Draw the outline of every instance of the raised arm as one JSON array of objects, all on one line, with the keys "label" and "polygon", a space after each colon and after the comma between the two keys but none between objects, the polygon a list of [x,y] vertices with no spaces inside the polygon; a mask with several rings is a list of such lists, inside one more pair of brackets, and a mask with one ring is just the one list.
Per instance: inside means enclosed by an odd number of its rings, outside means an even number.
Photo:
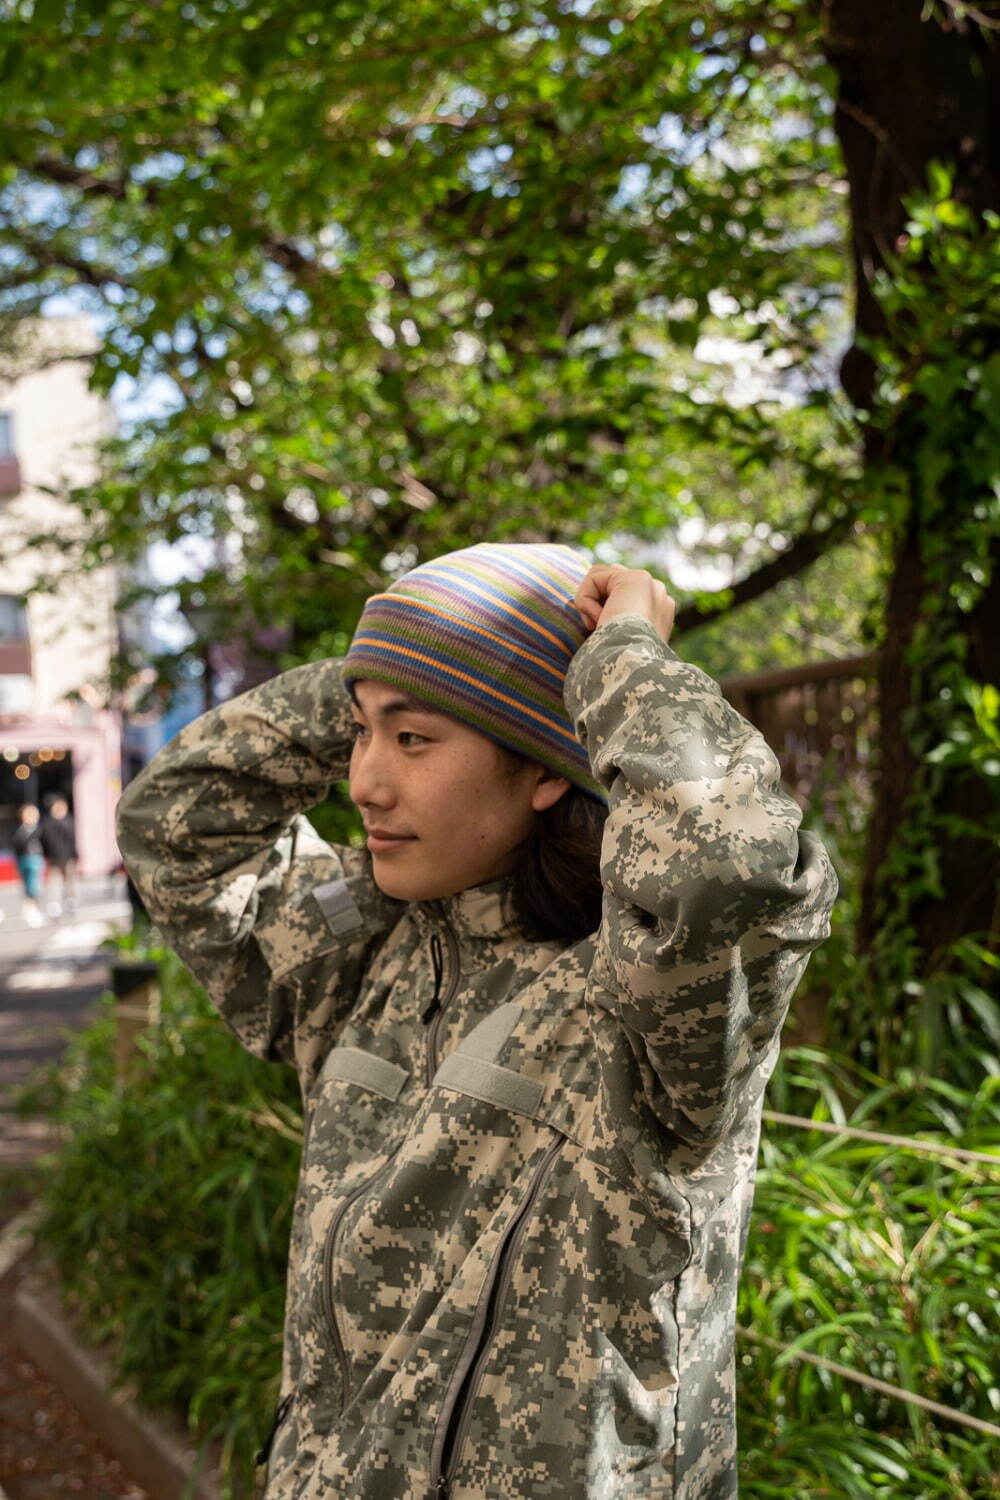
[{"label": "raised arm", "polygon": [[117,833],[124,862],[155,923],[202,984],[239,1039],[255,1054],[296,1063],[306,1082],[345,1021],[371,949],[396,921],[402,908],[376,890],[364,851],[330,846],[316,833],[303,811],[322,800],[330,783],[346,777],[351,738],[349,701],[335,659],[294,668],[202,715],[179,733],[129,785],[118,804]]},{"label": "raised arm", "polygon": [[731,707],[708,674],[680,660],[648,617],[622,612],[601,623],[572,661],[566,683],[566,704],[610,803],[601,859],[605,898],[594,977],[631,1040],[656,1114],[679,1138],[699,1147],[718,1140],[759,1098],[773,1063],[779,1028],[811,950],[826,938],[838,881],[819,838],[800,829],[801,810],[780,785],[779,763],[759,732]]}]

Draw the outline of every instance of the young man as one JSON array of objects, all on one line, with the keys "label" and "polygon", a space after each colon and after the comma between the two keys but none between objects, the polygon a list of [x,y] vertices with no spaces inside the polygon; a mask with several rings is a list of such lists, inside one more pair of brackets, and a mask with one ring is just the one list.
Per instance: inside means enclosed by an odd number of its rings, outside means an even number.
[{"label": "young man", "polygon": [[[588,564],[564,546],[481,544],[426,563],[368,601],[346,659],[301,666],[204,715],[169,744],[124,794],[118,823],[122,853],[151,913],[251,1051],[298,1067],[307,1123],[290,1253],[281,1402],[270,1442],[267,1500],[587,1497],[727,1500],[736,1494],[733,1345],[737,1280],[751,1198],[763,1091],[777,1054],[779,1028],[810,951],[827,936],[836,883],[828,857],[780,786],[776,757],[706,675],[669,649],[675,604],[647,572]],[[303,814],[345,775],[368,832],[365,849],[330,847]]]},{"label": "young man", "polygon": [[[57,916],[64,911],[70,913],[76,911],[76,862],[78,857],[74,820],[65,797],[55,796],[50,804],[47,816],[42,820],[39,831],[43,849],[49,865],[47,888],[53,892],[47,906],[49,916]],[[53,881],[56,871],[59,877],[58,900],[54,899]]]}]

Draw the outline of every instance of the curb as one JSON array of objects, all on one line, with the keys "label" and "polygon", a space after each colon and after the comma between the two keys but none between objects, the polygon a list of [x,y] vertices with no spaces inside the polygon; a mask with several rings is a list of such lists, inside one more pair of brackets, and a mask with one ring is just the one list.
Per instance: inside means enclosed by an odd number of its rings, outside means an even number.
[{"label": "curb", "polygon": [[[147,1490],[152,1500],[182,1500],[197,1463],[197,1454],[181,1425],[139,1409],[126,1391],[111,1389],[114,1374],[110,1361],[102,1353],[82,1347],[69,1324],[53,1289],[37,1279],[22,1285],[16,1296],[15,1328],[24,1352],[63,1391],[98,1437],[109,1447],[135,1481]],[[219,1484],[214,1476],[205,1474],[189,1492],[191,1500],[219,1500]]]},{"label": "curb", "polygon": [[[40,1205],[33,1203],[14,1217],[0,1233],[0,1279],[4,1276],[31,1247],[33,1231],[41,1212]],[[2,1489],[0,1487],[0,1500],[4,1500]]]}]

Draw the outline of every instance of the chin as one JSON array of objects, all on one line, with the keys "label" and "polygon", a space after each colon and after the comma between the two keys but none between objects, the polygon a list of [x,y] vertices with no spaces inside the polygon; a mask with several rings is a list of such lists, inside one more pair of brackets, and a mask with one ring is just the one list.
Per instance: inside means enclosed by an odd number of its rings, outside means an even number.
[{"label": "chin", "polygon": [[427,901],[448,897],[465,887],[459,886],[451,886],[430,880],[421,880],[419,876],[407,876],[401,872],[379,869],[377,861],[373,861],[373,878],[380,891],[391,899],[407,902]]},{"label": "chin", "polygon": [[421,882],[390,871],[380,871],[377,864],[373,862],[373,876],[375,883],[383,894],[393,899],[401,901],[416,901],[434,898]]}]

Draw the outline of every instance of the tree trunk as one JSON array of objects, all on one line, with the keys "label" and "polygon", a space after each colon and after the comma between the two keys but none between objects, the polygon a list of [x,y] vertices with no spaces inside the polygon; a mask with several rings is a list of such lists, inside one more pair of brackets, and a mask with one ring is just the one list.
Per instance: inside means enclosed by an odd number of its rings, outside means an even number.
[{"label": "tree trunk", "polygon": [[[912,515],[896,550],[887,604],[888,632],[879,663],[880,760],[875,779],[857,936],[859,952],[869,952],[877,925],[876,903],[881,892],[880,873],[918,766],[903,729],[903,717],[914,701],[912,678],[903,658],[924,604],[923,571]],[[936,849],[942,899],[921,901],[912,912],[926,974],[937,969],[950,943],[967,932],[996,939],[1000,931],[997,888],[1000,860],[993,839],[952,836]],[[998,681],[997,652],[1000,639],[1000,538],[993,543],[992,580],[975,609],[968,615],[970,676],[981,682]],[[943,803],[937,809],[986,828],[995,807],[994,795],[981,777],[956,776],[945,782]]]},{"label": "tree trunk", "polygon": [[[859,342],[887,333],[873,289],[874,274],[900,244],[907,217],[902,197],[927,186],[927,164],[936,159],[954,170],[954,196],[979,215],[1000,203],[1000,38],[958,18],[944,0],[926,20],[924,0],[828,0],[823,6],[824,47],[839,77],[835,121],[848,176],[856,288],[855,341],[844,359],[840,376],[848,397],[860,410],[871,413],[877,401],[874,366]],[[893,895],[882,872],[920,766],[905,732],[906,716],[921,709],[920,693],[938,690],[905,662],[906,651],[926,613],[929,593],[920,537],[928,519],[921,512],[915,454],[912,425],[919,410],[887,441],[885,427],[873,422],[864,457],[873,475],[887,461],[912,474],[909,505],[895,532],[880,674],[881,758],[875,769],[874,799],[859,927],[859,950],[869,952],[880,920],[879,901],[891,904]],[[943,894],[937,899],[922,898],[911,913],[924,974],[932,972],[953,939],[969,931],[990,932],[996,923],[998,856],[990,840],[959,837],[936,850]],[[996,678],[996,644],[1000,636],[1000,556],[995,545],[993,581],[960,627],[968,630],[968,672],[981,682]],[[936,813],[986,821],[995,806],[988,786],[981,776],[957,773],[942,780]],[[978,497],[956,494],[954,522]],[[956,444],[962,443],[963,423],[956,423]]]}]

